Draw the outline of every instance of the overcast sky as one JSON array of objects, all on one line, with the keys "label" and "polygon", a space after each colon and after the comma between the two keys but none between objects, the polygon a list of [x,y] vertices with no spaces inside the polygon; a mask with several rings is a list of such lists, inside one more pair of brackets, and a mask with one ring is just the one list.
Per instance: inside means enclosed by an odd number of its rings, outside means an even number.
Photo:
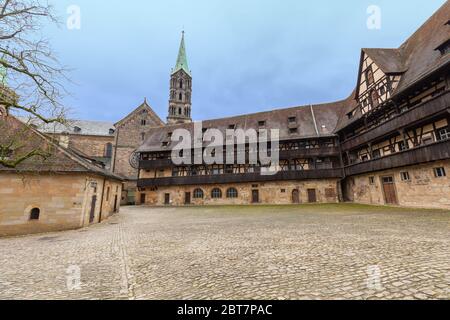
[{"label": "overcast sky", "polygon": [[[344,1],[326,0],[305,1],[293,0],[164,0],[53,0],[57,12],[64,22],[68,18],[67,9],[70,5],[77,5],[81,10],[81,29],[69,30],[65,23],[59,28],[50,28],[47,33],[61,62],[74,70],[69,74],[75,83],[66,86],[72,94],[63,101],[72,111],[71,118],[96,120],[117,121],[138,106],[146,97],[155,111],[165,120],[167,113],[170,71],[175,65],[182,29],[186,31],[186,44],[188,59],[193,76],[193,118],[197,120],[214,118],[292,106],[333,101],[347,97],[355,86],[361,47],[398,47],[443,4],[446,0],[348,0]],[[367,24],[369,5],[377,5],[381,10],[381,29],[368,29]]]}]

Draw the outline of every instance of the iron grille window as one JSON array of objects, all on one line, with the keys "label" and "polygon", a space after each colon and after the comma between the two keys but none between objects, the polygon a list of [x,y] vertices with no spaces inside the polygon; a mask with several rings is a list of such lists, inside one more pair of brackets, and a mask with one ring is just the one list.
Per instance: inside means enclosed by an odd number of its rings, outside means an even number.
[{"label": "iron grille window", "polygon": [[30,220],[39,220],[40,214],[40,209],[38,208],[33,208],[30,212]]},{"label": "iron grille window", "polygon": [[227,198],[236,198],[238,197],[238,193],[237,189],[233,188],[229,188],[227,191]]},{"label": "iron grille window", "polygon": [[198,188],[194,190],[193,195],[194,199],[203,199],[204,197],[204,193],[202,189]]},{"label": "iron grille window", "polygon": [[220,189],[216,188],[214,188],[211,193],[211,197],[214,199],[222,198],[222,191]]}]

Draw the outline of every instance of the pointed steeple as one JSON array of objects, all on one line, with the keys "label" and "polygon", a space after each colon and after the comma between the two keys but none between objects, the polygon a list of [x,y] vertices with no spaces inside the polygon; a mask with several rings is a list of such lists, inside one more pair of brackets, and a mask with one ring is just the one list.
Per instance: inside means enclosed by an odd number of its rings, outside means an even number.
[{"label": "pointed steeple", "polygon": [[189,69],[187,59],[185,46],[184,35],[184,31],[182,31],[182,37],[181,41],[177,60],[176,65],[172,73],[173,74],[179,71],[180,70],[184,70],[191,77],[191,73]]}]

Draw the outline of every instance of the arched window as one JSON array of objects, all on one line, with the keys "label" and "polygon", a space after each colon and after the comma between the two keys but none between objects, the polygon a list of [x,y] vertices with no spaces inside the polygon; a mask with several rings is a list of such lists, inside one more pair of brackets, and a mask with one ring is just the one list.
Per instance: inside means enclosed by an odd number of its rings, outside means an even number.
[{"label": "arched window", "polygon": [[211,193],[211,197],[214,199],[222,198],[222,191],[218,188],[214,188]]},{"label": "arched window", "polygon": [[179,88],[182,89],[183,87],[183,81],[184,80],[180,79],[179,84]]},{"label": "arched window", "polygon": [[238,193],[237,189],[233,188],[229,188],[227,191],[227,198],[236,198],[238,197]]},{"label": "arched window", "polygon": [[193,198],[196,199],[203,199],[204,197],[204,193],[202,189],[198,188],[194,190],[193,194]]},{"label": "arched window", "polygon": [[38,208],[33,208],[30,212],[30,220],[39,220],[40,213],[40,209]]},{"label": "arched window", "polygon": [[113,148],[112,143],[107,143],[105,146],[105,157],[107,158],[111,158],[112,156]]},{"label": "arched window", "polygon": [[179,93],[179,101],[182,101],[182,93]]},{"label": "arched window", "polygon": [[178,114],[181,115],[182,114],[182,110],[180,107],[178,110]]}]

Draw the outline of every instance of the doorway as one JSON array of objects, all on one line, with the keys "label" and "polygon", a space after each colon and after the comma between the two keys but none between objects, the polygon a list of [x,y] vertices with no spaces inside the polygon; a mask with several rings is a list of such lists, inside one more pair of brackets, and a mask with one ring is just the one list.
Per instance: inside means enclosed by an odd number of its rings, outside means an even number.
[{"label": "doorway", "polygon": [[140,196],[140,203],[141,205],[145,205],[146,201],[146,195],[145,193],[141,193]]},{"label": "doorway", "polygon": [[190,192],[186,192],[185,195],[185,204],[187,205],[191,204],[191,194]]},{"label": "doorway", "polygon": [[393,176],[387,176],[381,178],[382,180],[383,190],[386,204],[390,204],[397,205],[398,203],[397,195],[396,193],[394,180]]},{"label": "doorway", "polygon": [[115,195],[114,204],[113,212],[116,213],[118,211],[117,208],[118,201],[118,197],[119,196]]},{"label": "doorway", "polygon": [[316,189],[308,189],[308,202],[311,203],[316,203],[317,201]]},{"label": "doorway", "polygon": [[252,190],[252,203],[259,203],[259,190]]},{"label": "doorway", "polygon": [[165,205],[169,205],[170,203],[170,194],[168,193],[166,193],[164,199],[164,203]]},{"label": "doorway", "polygon": [[301,203],[300,202],[300,194],[298,189],[294,189],[292,193],[292,203],[297,204]]},{"label": "doorway", "polygon": [[95,194],[93,197],[92,195],[91,205],[90,214],[89,223],[93,223],[94,222],[95,214],[95,209],[96,205],[97,197]]}]

